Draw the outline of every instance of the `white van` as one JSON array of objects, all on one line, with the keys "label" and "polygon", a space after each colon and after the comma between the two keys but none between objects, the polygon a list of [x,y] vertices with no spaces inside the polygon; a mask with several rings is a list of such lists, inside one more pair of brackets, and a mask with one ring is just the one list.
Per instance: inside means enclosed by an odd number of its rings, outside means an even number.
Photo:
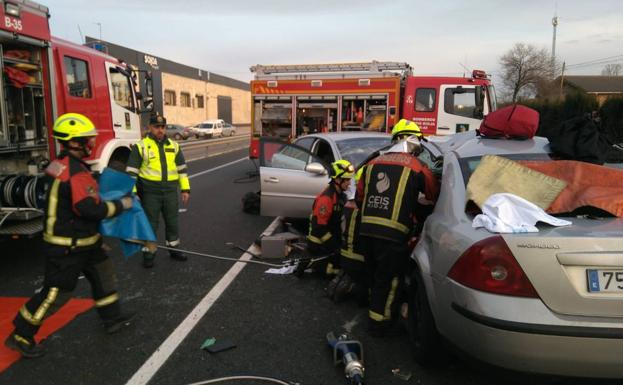
[{"label": "white van", "polygon": [[193,132],[197,138],[209,138],[218,137],[222,136],[223,130],[223,120],[219,119],[214,120],[208,120],[200,123],[193,127],[192,128]]}]

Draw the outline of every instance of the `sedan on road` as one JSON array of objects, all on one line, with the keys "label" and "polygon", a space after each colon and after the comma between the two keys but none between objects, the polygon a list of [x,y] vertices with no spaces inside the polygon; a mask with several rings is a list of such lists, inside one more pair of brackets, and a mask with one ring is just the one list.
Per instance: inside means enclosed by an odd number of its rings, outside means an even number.
[{"label": "sedan on road", "polygon": [[261,215],[270,216],[281,216],[295,218],[305,218],[309,217],[314,199],[329,182],[328,171],[331,163],[339,159],[346,159],[356,166],[365,160],[370,154],[390,144],[391,135],[383,133],[357,132],[350,133],[328,133],[310,134],[297,138],[291,145],[273,138],[261,138],[260,143],[260,157]]},{"label": "sedan on road", "polygon": [[182,125],[176,124],[166,124],[166,133],[167,137],[172,138],[178,141],[188,139],[192,134],[190,130]]},{"label": "sedan on road", "polygon": [[232,136],[236,134],[236,127],[230,123],[224,122],[223,125],[222,132],[222,136],[226,137],[227,136]]},{"label": "sedan on road", "polygon": [[437,362],[443,353],[441,341],[484,362],[515,370],[558,375],[612,378],[623,378],[621,359],[623,355],[623,219],[589,206],[559,216],[573,223],[560,228],[537,223],[538,233],[499,234],[472,227],[472,222],[479,209],[467,204],[466,184],[484,154],[494,154],[507,159],[535,161],[551,164],[549,143],[546,139],[537,137],[526,140],[484,139],[476,136],[474,132],[465,132],[437,141],[433,139],[424,144],[425,150],[421,157],[441,178],[441,192],[433,213],[426,221],[419,242],[412,253],[413,269],[407,278],[408,306],[403,307],[402,316],[406,318],[415,357],[422,364]]}]

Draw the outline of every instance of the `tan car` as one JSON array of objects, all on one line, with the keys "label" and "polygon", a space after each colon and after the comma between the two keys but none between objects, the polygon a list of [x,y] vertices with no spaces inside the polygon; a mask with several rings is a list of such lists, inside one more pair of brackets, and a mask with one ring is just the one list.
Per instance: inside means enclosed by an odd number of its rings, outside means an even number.
[{"label": "tan car", "polygon": [[426,221],[419,242],[413,252],[414,272],[407,277],[409,300],[407,315],[411,341],[416,358],[422,364],[434,362],[443,354],[442,342],[485,362],[514,370],[570,376],[610,378],[623,378],[623,220],[589,206],[558,217],[572,222],[570,226],[556,227],[538,223],[538,233],[497,234],[471,225],[476,213],[466,209],[466,184],[484,154],[495,154],[512,160],[550,160],[548,139],[536,137],[528,140],[483,139],[470,132],[450,136],[442,141],[431,140],[425,144],[426,151],[420,156],[442,179],[440,196],[433,213]]}]

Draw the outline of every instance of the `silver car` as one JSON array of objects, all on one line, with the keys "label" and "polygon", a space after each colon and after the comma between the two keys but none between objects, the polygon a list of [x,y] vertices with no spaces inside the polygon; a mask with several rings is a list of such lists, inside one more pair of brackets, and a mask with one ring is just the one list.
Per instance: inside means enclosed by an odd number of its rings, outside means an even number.
[{"label": "silver car", "polygon": [[264,138],[260,141],[260,173],[261,195],[261,215],[270,216],[280,216],[296,218],[305,218],[309,217],[314,199],[326,186],[329,181],[328,170],[331,163],[339,159],[349,160],[353,165],[357,166],[375,151],[390,144],[391,136],[385,133],[354,132],[350,133],[335,133],[311,134],[297,138],[292,144],[287,144],[276,139]]},{"label": "silver car", "polygon": [[[426,151],[421,156],[442,179],[440,196],[433,213],[426,221],[419,242],[413,252],[414,270],[407,278],[408,306],[403,315],[407,321],[414,353],[419,363],[429,363],[443,355],[440,340],[482,361],[510,369],[549,374],[623,379],[623,220],[612,216],[567,215],[572,226],[554,227],[538,224],[539,233],[507,234],[494,234],[482,229],[472,229],[473,211],[466,207],[466,183],[484,154],[495,154],[512,159],[549,159],[549,145],[546,139],[537,137],[523,141],[484,139],[476,137],[473,131],[455,135],[439,142],[432,140],[425,144]],[[600,281],[601,291],[590,289],[596,276]]]}]

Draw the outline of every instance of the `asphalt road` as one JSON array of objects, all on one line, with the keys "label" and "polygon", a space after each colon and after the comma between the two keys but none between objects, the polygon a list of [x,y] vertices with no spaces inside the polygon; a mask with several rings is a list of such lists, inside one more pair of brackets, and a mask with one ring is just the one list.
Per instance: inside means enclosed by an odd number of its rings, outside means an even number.
[{"label": "asphalt road", "polygon": [[[406,336],[378,339],[368,337],[365,332],[366,310],[350,303],[335,305],[323,296],[324,280],[312,277],[300,278],[265,274],[265,267],[254,265],[238,266],[238,274],[230,270],[235,263],[193,256],[186,262],[173,261],[161,251],[152,270],[142,269],[138,255],[125,260],[114,240],[110,241],[124,307],[139,312],[134,325],[117,335],[105,335],[94,310],[80,316],[45,342],[50,352],[38,360],[21,360],[0,375],[0,384],[87,384],[92,385],[151,384],[188,384],[230,375],[254,375],[274,377],[304,385],[331,385],[348,384],[342,375],[342,367],[333,367],[330,349],[326,345],[325,336],[328,331],[341,332],[347,326],[362,343],[365,351],[366,385],[430,384],[435,385],[458,384],[577,384],[598,383],[593,381],[531,376],[509,372],[453,358],[433,369],[425,370],[413,362]],[[239,258],[242,253],[225,246],[225,242],[233,242],[246,249],[275,219],[244,214],[241,210],[241,198],[246,192],[259,190],[258,180],[247,177],[256,167],[246,158],[247,148],[222,155],[190,162],[192,194],[188,211],[180,214],[183,246],[188,249],[212,254]],[[4,246],[0,260],[0,296],[29,296],[42,282],[42,260],[33,242]],[[235,343],[237,348],[212,355],[199,347],[210,337]],[[81,280],[75,292],[76,297],[89,297],[88,282]],[[411,375],[408,381],[392,375],[393,368]],[[252,381],[237,381],[233,384],[260,384]]]}]

